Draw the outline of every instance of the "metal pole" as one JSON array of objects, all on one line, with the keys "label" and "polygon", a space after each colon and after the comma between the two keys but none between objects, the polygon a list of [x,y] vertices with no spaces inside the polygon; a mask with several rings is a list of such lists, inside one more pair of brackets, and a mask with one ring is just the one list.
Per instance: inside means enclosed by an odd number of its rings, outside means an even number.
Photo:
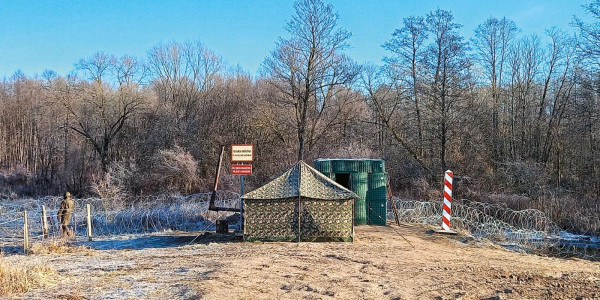
[{"label": "metal pole", "polygon": [[24,231],[24,253],[27,254],[29,247],[28,228],[28,216],[27,211],[23,211],[24,223],[23,227]]},{"label": "metal pole", "polygon": [[238,226],[240,232],[243,236],[243,201],[241,198],[244,194],[244,175],[241,175],[240,179],[241,184],[240,201],[240,214],[238,222],[239,223]]},{"label": "metal pole", "polygon": [[244,175],[241,175],[241,191],[240,195],[243,196],[244,194]]},{"label": "metal pole", "polygon": [[91,206],[89,203],[86,205],[87,211],[87,230],[88,240],[91,241],[92,241],[92,231],[91,212]]}]

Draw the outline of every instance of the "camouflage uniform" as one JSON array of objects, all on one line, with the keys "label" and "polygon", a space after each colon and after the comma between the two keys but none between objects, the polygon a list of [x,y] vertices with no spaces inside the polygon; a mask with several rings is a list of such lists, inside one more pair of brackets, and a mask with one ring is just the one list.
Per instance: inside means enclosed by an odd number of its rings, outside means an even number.
[{"label": "camouflage uniform", "polygon": [[57,216],[59,221],[61,225],[62,232],[61,237],[72,237],[73,233],[69,226],[71,218],[75,205],[75,203],[71,196],[70,192],[65,192],[64,199],[61,203],[58,212]]}]

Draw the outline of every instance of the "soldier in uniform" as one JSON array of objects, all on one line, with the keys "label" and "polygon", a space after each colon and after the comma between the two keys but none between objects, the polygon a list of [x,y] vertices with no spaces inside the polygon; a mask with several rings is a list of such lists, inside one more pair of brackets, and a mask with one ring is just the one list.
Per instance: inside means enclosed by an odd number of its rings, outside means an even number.
[{"label": "soldier in uniform", "polygon": [[71,196],[70,192],[67,191],[64,196],[64,200],[61,203],[58,212],[57,216],[59,221],[61,225],[62,232],[60,237],[66,237],[68,238],[73,237],[73,233],[69,226],[71,218],[75,205],[75,203]]}]

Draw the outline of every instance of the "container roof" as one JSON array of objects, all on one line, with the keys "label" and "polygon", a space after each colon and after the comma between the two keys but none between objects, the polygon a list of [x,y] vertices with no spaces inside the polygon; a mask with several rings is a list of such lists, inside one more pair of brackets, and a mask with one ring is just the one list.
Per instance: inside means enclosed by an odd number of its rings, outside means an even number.
[{"label": "container roof", "polygon": [[279,176],[266,184],[242,196],[242,199],[277,199],[297,197],[302,197],[327,200],[343,200],[347,199],[358,198],[356,194],[336,182],[332,180],[302,161],[300,161]]}]

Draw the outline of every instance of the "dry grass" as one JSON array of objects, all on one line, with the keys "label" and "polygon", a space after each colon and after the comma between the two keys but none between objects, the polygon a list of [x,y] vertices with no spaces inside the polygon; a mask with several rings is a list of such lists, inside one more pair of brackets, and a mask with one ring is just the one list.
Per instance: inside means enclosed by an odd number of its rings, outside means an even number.
[{"label": "dry grass", "polygon": [[56,272],[50,267],[37,264],[30,264],[26,263],[20,264],[10,264],[5,261],[4,257],[0,256],[0,296],[4,296],[19,293],[27,292],[35,288],[47,286],[55,282]]},{"label": "dry grass", "polygon": [[84,253],[91,256],[97,255],[96,251],[85,246],[78,246],[71,244],[71,242],[65,239],[51,239],[46,241],[34,244],[30,250],[29,254],[51,254],[74,253]]}]

